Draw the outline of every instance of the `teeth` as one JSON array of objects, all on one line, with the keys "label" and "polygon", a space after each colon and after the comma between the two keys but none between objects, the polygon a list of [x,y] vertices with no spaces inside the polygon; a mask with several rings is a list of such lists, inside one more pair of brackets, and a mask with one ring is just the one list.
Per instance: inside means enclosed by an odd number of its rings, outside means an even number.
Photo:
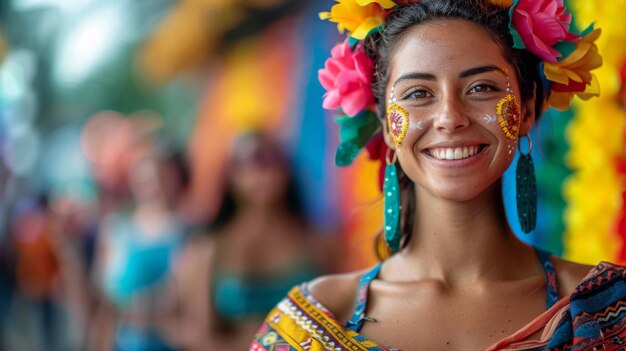
[{"label": "teeth", "polygon": [[452,148],[436,148],[430,149],[430,154],[434,157],[438,159],[445,160],[457,160],[466,158],[471,157],[475,155],[479,152],[480,147],[477,145],[472,146]]},{"label": "teeth", "polygon": [[463,156],[463,152],[461,148],[458,147],[454,149],[454,158],[457,159],[461,159]]},{"label": "teeth", "polygon": [[450,148],[446,148],[446,159],[451,160],[455,159],[454,158],[454,149]]}]

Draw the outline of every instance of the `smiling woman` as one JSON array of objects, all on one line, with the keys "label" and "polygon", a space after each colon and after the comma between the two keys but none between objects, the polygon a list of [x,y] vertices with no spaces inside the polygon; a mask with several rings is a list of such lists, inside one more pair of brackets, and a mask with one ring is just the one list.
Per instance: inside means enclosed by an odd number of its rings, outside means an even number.
[{"label": "smiling woman", "polygon": [[[546,105],[566,109],[572,96],[594,94],[591,73],[555,78],[550,69],[574,58],[582,41],[591,46],[598,33],[591,27],[582,33],[570,32],[570,17],[560,0],[515,0],[510,7],[479,0],[429,0],[404,2],[342,0],[322,17],[340,23],[340,28],[359,28],[359,35],[336,47],[320,78],[328,92],[324,106],[342,109],[351,119],[359,121],[376,110],[387,149],[384,184],[385,222],[383,230],[387,254],[382,262],[369,271],[324,277],[295,288],[268,316],[252,344],[250,350],[481,350],[565,350],[623,349],[626,339],[626,280],[626,269],[605,263],[591,267],[568,262],[522,243],[512,232],[504,214],[501,185],[502,175],[512,162],[516,151],[522,155],[517,165],[517,198],[519,220],[526,233],[535,227],[536,195],[533,163],[528,151],[517,148],[522,136],[530,140],[529,132]],[[362,39],[363,27],[342,25],[356,21],[340,7],[355,2],[364,8],[364,23],[377,23],[376,15],[385,20]],[[343,141],[359,147],[359,141]],[[602,62],[599,55],[591,61]]]}]

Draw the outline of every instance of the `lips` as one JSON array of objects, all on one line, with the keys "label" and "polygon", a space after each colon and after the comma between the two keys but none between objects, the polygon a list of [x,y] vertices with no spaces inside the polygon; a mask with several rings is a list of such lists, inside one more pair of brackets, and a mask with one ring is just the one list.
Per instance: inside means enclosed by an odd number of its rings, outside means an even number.
[{"label": "lips", "polygon": [[486,149],[487,145],[485,144],[475,144],[473,145],[460,146],[452,147],[433,147],[425,149],[424,152],[427,155],[439,160],[460,160],[470,158],[478,154],[485,149]]}]

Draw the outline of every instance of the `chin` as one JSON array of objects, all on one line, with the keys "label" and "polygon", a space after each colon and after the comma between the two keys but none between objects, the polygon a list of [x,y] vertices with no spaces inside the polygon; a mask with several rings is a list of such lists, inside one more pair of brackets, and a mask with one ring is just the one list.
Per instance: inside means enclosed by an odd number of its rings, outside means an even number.
[{"label": "chin", "polygon": [[470,201],[478,197],[481,193],[480,191],[476,191],[476,189],[468,189],[466,188],[462,189],[455,189],[435,190],[434,192],[435,196],[444,200],[459,202],[465,202]]},{"label": "chin", "polygon": [[485,194],[490,193],[500,186],[500,182],[496,180],[489,182],[471,182],[460,180],[452,181],[447,184],[439,184],[432,186],[426,188],[434,197],[450,201],[463,202],[471,201]]}]

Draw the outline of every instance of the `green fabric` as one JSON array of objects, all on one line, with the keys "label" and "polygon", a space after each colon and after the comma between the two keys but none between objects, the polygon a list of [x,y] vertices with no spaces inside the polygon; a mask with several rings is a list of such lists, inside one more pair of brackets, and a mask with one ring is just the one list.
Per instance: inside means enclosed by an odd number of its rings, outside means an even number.
[{"label": "green fabric", "polygon": [[336,150],[335,159],[336,166],[349,166],[357,156],[361,150],[367,143],[379,126],[378,120],[374,112],[370,111],[365,111],[353,117],[343,116],[336,118],[336,122],[340,125],[340,139],[341,143]]},{"label": "green fabric", "polygon": [[[380,25],[371,29],[366,36],[366,38],[369,37],[377,32],[378,33],[382,33],[384,28],[384,25]],[[354,48],[361,40],[354,38],[350,36],[349,38],[348,36],[348,44],[349,46]]]}]

